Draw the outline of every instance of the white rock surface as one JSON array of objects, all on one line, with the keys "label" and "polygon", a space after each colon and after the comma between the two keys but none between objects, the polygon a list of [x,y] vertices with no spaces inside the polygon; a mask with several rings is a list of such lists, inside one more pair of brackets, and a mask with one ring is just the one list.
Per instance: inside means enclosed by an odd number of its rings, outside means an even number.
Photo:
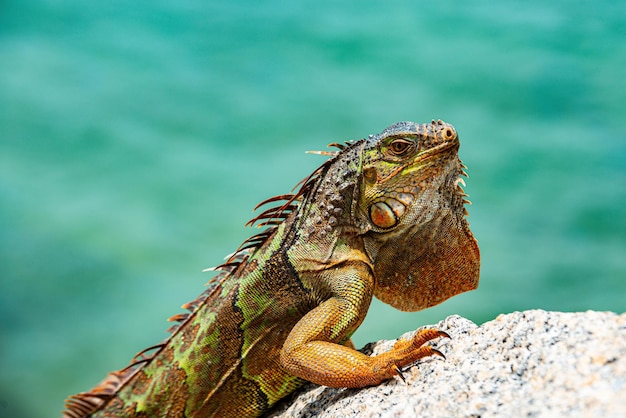
[{"label": "white rock surface", "polygon": [[[309,384],[277,406],[271,417],[576,417],[626,417],[626,314],[592,311],[576,313],[551,312],[534,310],[503,315],[480,326],[458,316],[450,316],[435,327],[448,333],[452,338],[435,340],[433,344],[446,355],[446,360],[434,357],[422,360],[405,372],[406,384],[398,377],[378,386],[362,389],[335,389]],[[394,341],[383,341],[374,345],[374,353],[390,350]]]}]

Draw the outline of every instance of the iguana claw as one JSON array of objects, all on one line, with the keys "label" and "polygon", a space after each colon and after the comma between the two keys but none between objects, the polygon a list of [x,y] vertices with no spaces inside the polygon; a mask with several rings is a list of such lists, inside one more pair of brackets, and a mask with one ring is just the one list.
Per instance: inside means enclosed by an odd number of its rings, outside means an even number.
[{"label": "iguana claw", "polygon": [[442,337],[446,338],[451,339],[451,337],[448,333],[444,331],[438,330],[439,337]]},{"label": "iguana claw", "polygon": [[396,365],[396,370],[397,374],[401,379],[405,384],[406,382],[406,380],[404,376],[403,375],[402,370],[398,367]]},{"label": "iguana claw", "polygon": [[446,358],[444,354],[440,351],[434,348],[431,348],[432,354],[439,356],[445,360]]}]

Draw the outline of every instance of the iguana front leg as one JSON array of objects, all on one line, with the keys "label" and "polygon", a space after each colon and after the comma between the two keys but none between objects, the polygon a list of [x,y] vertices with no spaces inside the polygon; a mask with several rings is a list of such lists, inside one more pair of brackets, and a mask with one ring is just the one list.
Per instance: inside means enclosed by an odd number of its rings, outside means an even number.
[{"label": "iguana front leg", "polygon": [[390,351],[374,356],[367,356],[346,345],[346,340],[363,321],[372,297],[374,280],[369,266],[363,263],[347,263],[340,268],[335,269],[325,278],[331,289],[332,296],[317,307],[309,312],[295,325],[285,342],[281,351],[281,363],[289,373],[321,385],[333,387],[346,387],[357,388],[378,384],[400,373],[400,369],[423,357],[441,353],[424,343],[446,334],[433,329],[419,331],[411,340],[399,340]]}]

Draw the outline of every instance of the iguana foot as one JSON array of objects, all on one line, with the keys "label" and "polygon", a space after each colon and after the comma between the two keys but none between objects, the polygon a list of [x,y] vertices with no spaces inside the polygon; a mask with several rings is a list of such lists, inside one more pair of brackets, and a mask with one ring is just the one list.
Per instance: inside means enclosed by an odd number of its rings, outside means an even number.
[{"label": "iguana foot", "polygon": [[451,338],[446,332],[435,329],[424,329],[419,331],[410,339],[400,339],[394,344],[393,348],[389,353],[395,360],[395,364],[399,370],[413,363],[421,358],[436,355],[445,359],[445,356],[438,350],[427,344],[430,341],[440,337]]}]

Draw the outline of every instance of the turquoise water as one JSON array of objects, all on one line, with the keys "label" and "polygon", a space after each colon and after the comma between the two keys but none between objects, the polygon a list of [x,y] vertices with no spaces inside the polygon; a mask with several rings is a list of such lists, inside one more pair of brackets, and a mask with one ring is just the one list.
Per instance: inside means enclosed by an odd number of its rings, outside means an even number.
[{"label": "turquoise water", "polygon": [[67,395],[90,388],[110,370],[124,366],[134,353],[165,338],[166,318],[180,311],[180,305],[196,296],[210,276],[200,270],[217,264],[254,230],[243,228],[259,200],[286,192],[324,160],[304,151],[324,148],[327,143],[363,137],[399,120],[427,121],[438,117],[455,125],[462,139],[461,156],[469,168],[470,221],[482,251],[481,287],[421,313],[402,313],[376,302],[355,338],[357,344],[390,337],[456,313],[482,323],[504,312],[534,308],[561,310],[626,310],[626,38],[624,28],[626,6],[613,1],[439,2],[290,2],[136,2],[6,1],[0,3],[0,394],[0,415],[16,417],[57,416]]}]

